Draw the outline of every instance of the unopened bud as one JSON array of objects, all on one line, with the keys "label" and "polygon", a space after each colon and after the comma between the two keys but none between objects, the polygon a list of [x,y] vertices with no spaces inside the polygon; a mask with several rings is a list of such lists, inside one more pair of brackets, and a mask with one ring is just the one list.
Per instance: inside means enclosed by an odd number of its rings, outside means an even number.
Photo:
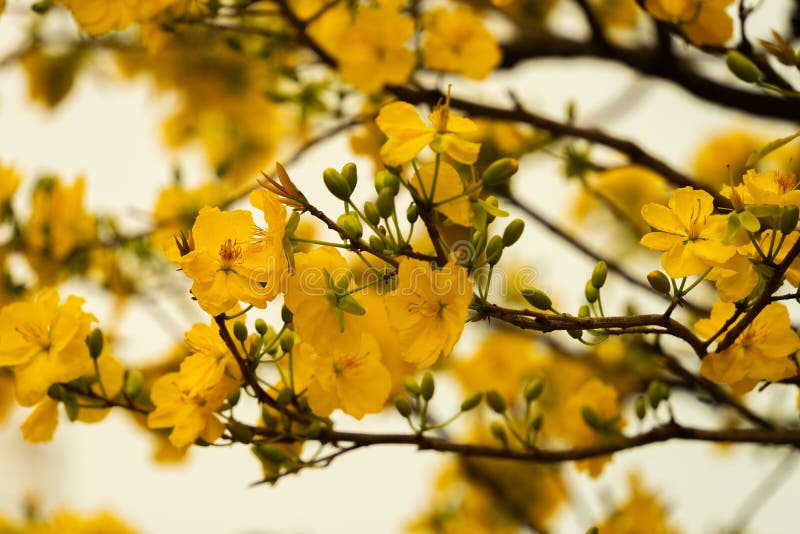
[{"label": "unopened bud", "polygon": [[502,256],[504,244],[501,236],[495,234],[489,241],[486,247],[486,261],[492,266],[497,264]]},{"label": "unopened bud", "polygon": [[337,198],[343,201],[348,201],[352,193],[352,190],[347,181],[339,172],[332,168],[328,168],[323,171],[323,181],[328,190]]},{"label": "unopened bud", "polygon": [[800,212],[797,205],[789,205],[783,208],[780,221],[780,231],[784,234],[788,234],[795,230],[798,222],[798,216]]},{"label": "unopened bud", "polygon": [[379,195],[384,189],[388,189],[392,192],[392,196],[398,195],[400,184],[400,178],[394,173],[387,171],[380,171],[376,177],[376,191]]},{"label": "unopened bud", "polygon": [[590,309],[588,305],[581,305],[578,311],[578,316],[581,317],[586,317],[590,316]]},{"label": "unopened bud", "polygon": [[524,390],[524,395],[527,402],[530,403],[538,399],[541,395],[544,389],[544,383],[543,379],[539,378],[534,378],[529,381],[526,386]]},{"label": "unopened bud", "polygon": [[486,401],[490,408],[495,412],[499,414],[503,414],[506,411],[507,407],[506,403],[502,396],[496,390],[492,390],[486,393]]},{"label": "unopened bud", "polygon": [[418,209],[416,204],[412,202],[409,206],[406,212],[406,218],[409,223],[413,223],[417,221],[418,215]]},{"label": "unopened bud", "polygon": [[380,253],[384,251],[386,246],[384,240],[379,237],[375,235],[371,235],[369,239],[369,244],[371,249],[376,252]]},{"label": "unopened bud", "polygon": [[86,343],[88,347],[90,356],[93,360],[99,358],[103,350],[104,340],[103,332],[99,329],[95,327],[86,338]]},{"label": "unopened bud", "polygon": [[428,371],[423,375],[420,385],[420,390],[422,398],[428,401],[433,397],[435,390],[435,381],[432,373]]},{"label": "unopened bud", "polygon": [[247,327],[243,321],[236,321],[233,326],[234,337],[241,342],[244,342],[248,336],[248,331]]},{"label": "unopened bud", "polygon": [[281,317],[282,321],[286,324],[292,323],[293,319],[293,314],[291,310],[285,305],[283,305],[281,309]]},{"label": "unopened bud", "polygon": [[412,412],[412,408],[410,402],[405,398],[401,397],[397,397],[394,401],[395,408],[402,417],[408,418]]},{"label": "unopened bud", "polygon": [[541,310],[550,310],[552,307],[552,301],[548,295],[542,291],[536,288],[530,288],[521,290],[522,296],[534,307]]},{"label": "unopened bud", "polygon": [[358,240],[363,234],[363,227],[358,217],[353,211],[349,213],[345,213],[339,216],[336,223],[341,227],[349,238],[353,240]]},{"label": "unopened bud", "polygon": [[647,279],[651,287],[656,291],[667,296],[671,293],[671,284],[667,276],[662,271],[654,270],[647,274]]},{"label": "unopened bud", "polygon": [[600,260],[596,265],[593,270],[591,277],[591,282],[594,287],[598,289],[602,288],[605,283],[607,277],[608,271],[608,267],[605,261]]},{"label": "unopened bud", "polygon": [[355,190],[357,183],[357,169],[354,163],[351,162],[344,165],[341,171],[341,175],[347,183],[351,192]]},{"label": "unopened bud", "polygon": [[285,331],[281,336],[279,343],[282,351],[286,353],[291,351],[294,345],[294,333],[291,331]]},{"label": "unopened bud", "polygon": [[139,393],[141,391],[144,379],[143,374],[138,370],[128,370],[126,373],[123,387],[123,391],[125,395],[131,398],[135,398]]},{"label": "unopened bud", "polygon": [[421,390],[419,384],[415,381],[413,377],[406,377],[403,382],[405,389],[412,395],[417,396],[421,396]]},{"label": "unopened bud", "polygon": [[283,388],[278,394],[276,401],[276,405],[279,410],[284,410],[291,401],[294,395],[291,389],[287,388]]},{"label": "unopened bud", "polygon": [[534,432],[538,432],[541,428],[543,424],[544,415],[541,413],[539,413],[531,420],[530,427]]},{"label": "unopened bud", "polygon": [[585,297],[588,303],[592,303],[596,302],[599,297],[599,293],[597,288],[592,284],[591,280],[586,282],[585,291]]},{"label": "unopened bud", "polygon": [[525,228],[525,224],[523,220],[519,219],[513,219],[506,227],[503,233],[502,240],[504,246],[507,247],[511,246],[519,240]]},{"label": "unopened bud", "polygon": [[584,421],[589,427],[593,429],[598,431],[602,431],[605,427],[604,423],[597,414],[591,407],[587,406],[583,406],[581,410],[581,414]]},{"label": "unopened bud", "polygon": [[729,50],[726,56],[726,64],[728,68],[736,77],[745,82],[750,83],[757,83],[761,78],[761,73],[757,66],[748,58],[736,50]]},{"label": "unopened bud", "polygon": [[635,413],[638,419],[641,420],[646,416],[647,408],[647,404],[645,396],[640,396],[636,398],[635,405]]},{"label": "unopened bud", "polygon": [[236,441],[247,444],[251,443],[253,439],[253,432],[249,427],[237,421],[231,421],[227,424],[227,428],[232,438]]},{"label": "unopened bud", "polygon": [[490,425],[490,431],[493,437],[505,445],[508,443],[507,437],[505,429],[502,424],[494,420]]},{"label": "unopened bud", "polygon": [[374,226],[377,226],[380,222],[380,214],[377,207],[375,203],[370,201],[366,201],[364,205],[364,214],[368,222]]},{"label": "unopened bud", "polygon": [[318,421],[313,421],[305,430],[305,436],[309,439],[316,439],[320,436],[322,429],[322,424]]},{"label": "unopened bud", "polygon": [[387,218],[391,216],[395,209],[394,200],[394,196],[392,192],[389,188],[384,188],[379,195],[376,204],[380,217]]},{"label": "unopened bud", "polygon": [[462,401],[460,408],[461,412],[466,412],[471,410],[479,406],[483,398],[483,394],[479,392],[471,395]]},{"label": "unopened bud", "polygon": [[481,179],[484,184],[491,187],[501,185],[507,181],[510,177],[518,171],[519,167],[518,160],[511,158],[502,158],[489,165],[482,175]]}]

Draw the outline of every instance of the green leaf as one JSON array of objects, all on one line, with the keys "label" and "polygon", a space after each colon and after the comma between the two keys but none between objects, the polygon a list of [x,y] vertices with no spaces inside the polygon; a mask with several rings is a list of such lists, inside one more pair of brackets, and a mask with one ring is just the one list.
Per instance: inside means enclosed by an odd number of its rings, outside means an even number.
[{"label": "green leaf", "polygon": [[752,233],[758,232],[760,230],[761,226],[758,218],[749,211],[746,210],[739,213],[739,220],[742,226],[748,231]]},{"label": "green leaf", "polygon": [[774,140],[763,147],[759,150],[752,153],[748,157],[745,163],[747,169],[753,168],[763,158],[770,153],[787,144],[800,136],[800,129],[798,131],[788,136]]},{"label": "green leaf", "polygon": [[726,232],[723,238],[722,242],[726,244],[733,238],[741,227],[741,222],[739,218],[737,213],[731,213],[728,218],[728,222]]},{"label": "green leaf", "polygon": [[485,212],[496,217],[505,217],[509,216],[509,213],[484,201],[483,199],[478,199],[476,202]]}]

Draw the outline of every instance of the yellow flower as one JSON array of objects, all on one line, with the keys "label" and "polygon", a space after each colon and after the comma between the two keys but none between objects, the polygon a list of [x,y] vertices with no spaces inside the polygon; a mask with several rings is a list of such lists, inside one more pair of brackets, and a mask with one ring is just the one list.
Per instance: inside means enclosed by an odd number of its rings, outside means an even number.
[{"label": "yellow flower", "polygon": [[733,245],[726,245],[722,243],[728,221],[725,216],[713,215],[713,198],[707,192],[685,187],[675,191],[669,200],[668,207],[653,203],[643,206],[641,214],[645,221],[658,231],[647,233],[641,240],[642,245],[653,250],[662,251],[661,265],[672,278],[680,278],[703,273],[711,266],[723,264],[734,256],[736,249]]},{"label": "yellow flower", "polygon": [[668,519],[667,510],[655,494],[643,486],[638,476],[633,475],[628,478],[631,489],[629,500],[615,511],[604,521],[598,526],[600,534],[637,534],[641,532],[642,525],[646,525],[648,534],[679,534],[680,531],[671,526]]},{"label": "yellow flower", "polygon": [[[464,186],[458,172],[450,165],[444,162],[439,163],[438,173],[436,173],[436,164],[433,162],[420,166],[419,173],[412,179],[411,184],[419,194],[430,198],[434,182],[434,175],[436,175],[435,189],[432,200],[435,203],[449,199],[463,193]],[[461,196],[436,207],[436,210],[443,214],[454,223],[461,226],[470,226],[470,202],[468,196]]]},{"label": "yellow flower", "polygon": [[376,413],[382,410],[391,388],[391,378],[389,373],[380,361],[381,357],[380,350],[375,339],[370,334],[362,334],[359,341],[354,340],[329,346],[317,351],[305,342],[300,344],[297,359],[311,361],[312,375],[307,394],[310,408],[318,415],[327,416],[337,408],[358,419],[369,413]]},{"label": "yellow flower", "polygon": [[37,522],[24,532],[28,534],[59,534],[63,533],[78,534],[136,534],[134,530],[129,527],[119,519],[112,515],[104,512],[88,517],[65,511],[59,511],[47,522]]},{"label": "yellow flower", "polygon": [[749,257],[738,253],[725,263],[712,269],[707,276],[708,280],[715,281],[715,286],[721,300],[728,302],[734,302],[749,296],[758,284],[760,277]]},{"label": "yellow flower", "polygon": [[725,11],[734,0],[645,0],[645,7],[656,18],[679,25],[690,40],[697,45],[724,45],[733,35],[733,21]]},{"label": "yellow flower", "polygon": [[263,288],[268,282],[266,251],[262,243],[255,241],[256,227],[250,212],[242,210],[222,212],[217,208],[205,208],[201,210],[191,232],[195,249],[180,258],[180,265],[185,274],[194,280],[192,291],[200,306],[211,315],[220,315],[242,301],[263,309],[272,295]]},{"label": "yellow flower", "polygon": [[33,302],[20,302],[11,304],[0,310],[0,366],[13,368],[15,378],[17,401],[24,406],[32,406],[42,399],[52,384],[74,380],[81,376],[93,374],[93,367],[85,340],[91,329],[91,324],[97,318],[82,310],[83,299],[70,295],[63,305],[59,305],[59,293],[54,289],[46,289],[41,292]]},{"label": "yellow flower", "polygon": [[[295,329],[302,339],[320,350],[343,342],[357,331],[354,314],[346,312],[339,307],[336,296],[331,287],[331,282],[344,286],[345,291],[352,288],[351,271],[339,251],[331,247],[320,247],[309,252],[295,254],[295,270],[293,276],[288,278],[285,304],[293,312]],[[358,303],[358,293],[345,297]]]},{"label": "yellow flower", "polygon": [[413,106],[404,102],[395,102],[382,107],[376,121],[377,125],[389,138],[381,149],[381,157],[388,166],[397,166],[412,160],[425,146],[430,145],[438,152],[445,153],[457,161],[466,164],[474,164],[480,150],[480,145],[462,139],[462,135],[476,132],[477,128],[473,121],[454,114],[449,110],[449,105],[437,106],[428,118],[432,125],[425,124]]},{"label": "yellow flower", "polygon": [[281,292],[285,285],[289,267],[284,245],[284,238],[286,222],[286,210],[283,204],[272,194],[262,189],[252,191],[249,197],[251,205],[263,212],[264,217],[267,227],[263,229],[259,228],[256,234],[257,241],[264,247],[266,255],[265,269],[267,274],[264,289],[270,301]]},{"label": "yellow flower", "polygon": [[[583,414],[585,407],[590,408],[605,425],[612,431],[619,431],[625,423],[620,414],[620,408],[616,389],[598,379],[593,378],[581,386],[579,390],[570,397],[564,411],[564,430],[567,438],[572,445],[581,447],[594,445],[602,441],[602,437],[598,431],[588,425],[585,420]],[[577,470],[587,471],[594,479],[601,474],[606,463],[610,461],[610,456],[603,456],[580,461],[576,463]]]},{"label": "yellow flower", "polygon": [[194,325],[186,334],[185,341],[192,353],[182,361],[177,382],[181,389],[191,396],[201,395],[205,391],[216,387],[226,376],[239,378],[240,370],[231,353],[221,337],[215,322],[210,326],[206,324],[199,323]]},{"label": "yellow flower", "polygon": [[390,294],[386,302],[390,323],[397,332],[404,359],[420,367],[428,367],[440,358],[449,354],[462,333],[472,298],[472,283],[465,269],[451,262],[439,270],[434,270],[429,262],[405,258],[400,261],[397,277],[397,289]]},{"label": "yellow flower", "polygon": [[377,92],[386,84],[403,84],[414,68],[415,54],[404,46],[413,34],[414,24],[412,19],[401,14],[395,6],[383,5],[378,7],[360,7],[351,22],[335,29],[337,35],[332,39],[326,35],[320,42],[333,44],[331,52],[337,61],[341,78],[361,91],[367,93]]},{"label": "yellow flower", "polygon": [[48,178],[39,182],[34,190],[31,215],[25,230],[25,238],[28,248],[28,257],[40,278],[40,283],[45,284],[55,283],[58,266],[76,250],[92,242],[96,235],[96,227],[95,218],[86,212],[83,205],[85,183],[82,178],[75,181],[72,186],[65,186],[61,180]]},{"label": "yellow flower", "polygon": [[[92,391],[97,395],[112,399],[120,393],[124,384],[126,368],[112,353],[109,347],[110,343],[105,343],[103,350],[97,360],[99,374],[102,381],[102,388],[99,383],[94,383],[91,387]],[[111,410],[110,408],[99,408],[84,406],[78,410],[78,420],[85,423],[95,423],[104,420]]]},{"label": "yellow flower", "polygon": [[83,31],[91,35],[99,35],[111,31],[124,29],[134,22],[134,10],[135,0],[60,0],[63,5],[72,12],[73,17]]},{"label": "yellow flower", "polygon": [[150,237],[154,244],[163,248],[168,258],[172,261],[178,261],[179,255],[174,238],[182,232],[188,235],[200,210],[205,206],[214,207],[219,207],[226,201],[228,194],[228,188],[220,181],[209,181],[195,188],[189,190],[180,184],[169,185],[160,192],[153,211],[154,230]]},{"label": "yellow flower", "polygon": [[0,425],[4,422],[11,410],[15,406],[14,397],[14,376],[12,372],[6,368],[0,367]]},{"label": "yellow flower", "polygon": [[714,136],[698,151],[694,163],[694,173],[700,181],[711,186],[716,190],[729,182],[729,177],[732,176],[737,179],[746,171],[745,163],[749,155],[760,148],[763,143],[755,136],[745,131],[734,130]]},{"label": "yellow flower", "polygon": [[223,404],[228,395],[238,388],[239,382],[225,376],[216,386],[200,395],[193,395],[179,384],[179,373],[168,373],[157,380],[153,385],[150,395],[155,408],[148,416],[147,423],[149,428],[173,428],[168,438],[175,447],[188,446],[200,438],[209,443],[216,441],[223,434],[224,426],[214,414]]},{"label": "yellow flower", "polygon": [[4,206],[10,201],[18,186],[21,180],[19,173],[12,166],[7,166],[0,162],[0,206]]},{"label": "yellow flower", "polygon": [[[788,205],[800,206],[800,191],[798,187],[800,183],[796,175],[787,175],[779,171],[772,171],[759,173],[750,168],[742,178],[743,184],[735,187],[735,192],[745,205],[774,205],[784,207]],[[729,186],[724,186],[721,193],[728,198],[732,198],[734,193]]]},{"label": "yellow flower", "polygon": [[[800,349],[800,340],[792,328],[787,308],[779,303],[772,303],[765,307],[739,336],[731,346],[722,351],[709,354],[702,359],[701,372],[703,376],[717,383],[730,385],[739,392],[749,391],[759,380],[777,381],[795,375],[797,371],[795,366],[788,356]],[[710,338],[716,334],[735,313],[735,304],[717,301],[713,306],[710,318],[698,321],[695,325],[695,330],[703,337]],[[724,332],[716,340],[725,338]]]},{"label": "yellow flower", "polygon": [[425,38],[421,47],[425,64],[432,69],[447,72],[460,72],[467,78],[482,79],[489,75],[501,60],[501,53],[495,37],[487,30],[472,9],[465,7],[459,7],[452,11],[442,8],[435,9],[428,13],[424,21]]}]

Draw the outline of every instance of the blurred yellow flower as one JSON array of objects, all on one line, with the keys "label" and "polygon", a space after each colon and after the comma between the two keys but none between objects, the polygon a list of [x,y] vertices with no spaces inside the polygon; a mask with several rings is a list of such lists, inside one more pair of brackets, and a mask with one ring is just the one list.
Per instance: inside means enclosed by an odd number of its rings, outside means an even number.
[{"label": "blurred yellow flower", "polygon": [[501,53],[496,38],[485,28],[480,17],[469,7],[459,7],[451,11],[445,8],[434,9],[428,13],[424,20],[425,37],[422,44],[422,52],[425,65],[432,69],[447,72],[459,72],[468,78],[481,79],[486,78],[501,61]]},{"label": "blurred yellow flower", "polygon": [[655,17],[661,20],[679,25],[688,38],[696,45],[723,45],[733,36],[733,21],[725,10],[734,0],[645,0],[645,8]]},{"label": "blurred yellow flower", "polygon": [[[421,166],[410,183],[422,197],[431,197],[434,204],[447,200],[442,204],[437,206],[436,210],[442,213],[452,222],[460,226],[470,226],[470,201],[467,195],[460,196],[464,191],[464,185],[457,171],[450,165],[444,162],[440,162],[436,173],[436,163],[432,162]],[[434,185],[434,175],[436,179]],[[431,191],[435,186],[435,191]]]},{"label": "blurred yellow flower", "polygon": [[669,522],[668,511],[655,493],[644,487],[639,477],[635,475],[629,476],[630,494],[628,501],[617,509],[598,526],[599,534],[640,534],[643,525],[646,525],[648,534],[680,534],[680,530],[674,528]]}]

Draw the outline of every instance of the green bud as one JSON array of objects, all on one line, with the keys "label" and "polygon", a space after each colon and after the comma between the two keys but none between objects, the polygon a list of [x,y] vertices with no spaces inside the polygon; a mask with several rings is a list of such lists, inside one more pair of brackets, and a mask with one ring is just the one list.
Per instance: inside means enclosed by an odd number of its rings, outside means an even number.
[{"label": "green bud", "polygon": [[364,213],[366,218],[368,222],[374,226],[377,226],[380,222],[380,214],[377,207],[375,203],[370,201],[366,201],[364,205]]},{"label": "green bud", "polygon": [[285,462],[289,459],[283,451],[276,446],[272,444],[260,442],[253,449],[254,454],[260,459],[264,461],[279,465]]},{"label": "green bud", "polygon": [[[492,195],[487,197],[484,201],[486,204],[492,208],[496,209],[491,211],[496,211],[497,208],[499,208],[499,200],[494,196]],[[496,217],[494,214],[487,212],[486,216],[487,218],[487,223],[490,223],[494,221]]]},{"label": "green bud", "polygon": [[784,234],[788,234],[795,230],[798,222],[798,216],[800,212],[797,205],[789,205],[783,209],[780,220],[780,231]]},{"label": "green bud", "polygon": [[388,188],[384,188],[379,195],[376,202],[380,217],[387,218],[391,216],[395,208],[393,192]]},{"label": "green bud", "polygon": [[281,316],[282,320],[285,324],[289,324],[292,323],[293,319],[293,312],[284,304],[281,309]]},{"label": "green bud", "polygon": [[363,233],[363,227],[357,215],[353,212],[343,214],[338,217],[337,222],[338,226],[340,226],[348,237],[353,240],[359,240]]},{"label": "green bud", "polygon": [[501,236],[495,234],[489,241],[486,247],[486,261],[492,266],[497,264],[502,256],[504,244]]},{"label": "green bud", "polygon": [[581,413],[584,421],[588,426],[597,431],[601,431],[605,429],[606,425],[604,423],[597,414],[591,407],[587,406],[582,406]]},{"label": "green bud", "polygon": [[294,394],[290,388],[283,388],[278,394],[276,401],[277,409],[281,410],[285,409],[287,405],[291,402]]},{"label": "green bud", "polygon": [[729,50],[726,56],[726,64],[728,68],[736,77],[745,82],[750,83],[757,83],[761,78],[761,73],[757,66],[748,58],[736,50]]},{"label": "green bud", "polygon": [[486,393],[486,401],[490,408],[495,412],[499,414],[503,414],[506,411],[507,407],[506,403],[502,396],[496,390],[492,390]]},{"label": "green bud", "polygon": [[143,374],[138,370],[127,370],[125,374],[125,378],[123,387],[123,391],[125,395],[131,398],[135,398],[138,395],[142,388],[144,379]]},{"label": "green bud", "polygon": [[541,395],[544,389],[544,382],[542,378],[534,378],[529,381],[525,387],[524,392],[524,396],[527,402],[530,403],[538,399]]},{"label": "green bud", "polygon": [[665,274],[658,270],[654,270],[647,274],[647,279],[651,287],[658,292],[665,295],[669,295],[672,289],[669,279]]},{"label": "green bud", "polygon": [[255,329],[258,334],[262,336],[266,334],[268,330],[268,326],[265,320],[260,318],[255,320]]},{"label": "green bud", "polygon": [[378,173],[376,177],[376,192],[379,194],[385,189],[392,191],[392,197],[398,194],[400,186],[400,178],[395,174],[385,170]]},{"label": "green bud", "polygon": [[323,171],[323,181],[328,190],[337,198],[343,201],[346,201],[351,197],[352,191],[347,181],[339,172],[332,168],[328,168]]},{"label": "green bud", "polygon": [[309,439],[315,439],[319,437],[321,433],[322,429],[322,424],[318,421],[313,421],[305,430],[305,436]]},{"label": "green bud", "polygon": [[490,425],[490,431],[493,437],[505,445],[508,443],[507,437],[505,429],[502,424],[497,421],[493,421]]},{"label": "green bud", "polygon": [[581,317],[589,317],[590,315],[590,309],[588,305],[581,305],[578,311],[578,316]]},{"label": "green bud", "polygon": [[58,401],[64,400],[65,395],[64,387],[59,384],[51,384],[47,391],[47,395],[52,399]]},{"label": "green bud", "polygon": [[510,177],[518,171],[519,167],[518,160],[511,158],[502,158],[489,165],[482,175],[481,179],[484,185],[491,187],[501,185],[507,181]]},{"label": "green bud", "polygon": [[471,410],[479,406],[483,398],[483,393],[478,392],[469,396],[462,401],[460,408],[461,412],[466,412]]},{"label": "green bud", "polygon": [[[483,251],[486,246],[487,236],[486,232],[482,230],[476,230],[473,234],[471,241],[473,248],[474,254],[478,254]],[[473,253],[469,250],[467,259],[471,259],[471,256],[468,256]]]},{"label": "green bud", "polygon": [[74,396],[75,395],[68,395],[64,398],[63,402],[67,416],[70,422],[75,422],[78,418],[80,409]]},{"label": "green bud", "polygon": [[594,526],[587,530],[585,534],[599,534],[599,530],[598,527]]},{"label": "green bud", "polygon": [[543,424],[544,415],[541,413],[539,413],[531,420],[530,427],[534,432],[538,432],[541,428]]},{"label": "green bud", "polygon": [[349,314],[361,316],[366,314],[365,308],[351,295],[344,295],[339,297],[337,303],[337,307],[344,312]]},{"label": "green bud", "polygon": [[412,412],[412,408],[410,402],[406,398],[402,397],[397,397],[394,401],[395,408],[404,418],[408,418]]},{"label": "green bud", "polygon": [[227,428],[231,436],[235,441],[247,444],[251,443],[253,439],[253,432],[249,427],[237,421],[231,421],[227,423]]},{"label": "green bud", "polygon": [[435,382],[433,374],[427,370],[424,374],[420,383],[420,389],[422,398],[428,401],[433,397],[435,389]]},{"label": "green bud", "polygon": [[284,353],[289,352],[292,350],[294,343],[294,333],[291,331],[284,331],[280,339],[279,343],[281,348]]},{"label": "green bud", "polygon": [[589,303],[593,303],[597,301],[599,297],[599,293],[597,288],[592,284],[591,280],[586,282],[585,291],[585,298]]},{"label": "green bud", "polygon": [[92,359],[97,359],[102,354],[104,343],[104,338],[103,333],[100,329],[96,328],[90,332],[85,341],[89,349],[89,354]]},{"label": "green bud", "polygon": [[636,398],[635,405],[635,413],[638,419],[641,420],[645,418],[647,410],[647,404],[645,396],[640,396]]},{"label": "green bud", "polygon": [[355,190],[357,183],[357,169],[354,163],[351,162],[344,165],[341,171],[341,175],[347,183],[351,192]]},{"label": "green bud", "polygon": [[524,231],[525,225],[524,221],[520,219],[513,219],[506,227],[503,233],[502,239],[504,247],[509,247],[518,241]]},{"label": "green bud", "polygon": [[571,330],[567,330],[568,335],[574,339],[579,340],[583,339],[582,338],[583,331],[579,329],[569,329]]},{"label": "green bud", "polygon": [[40,1],[35,3],[31,5],[31,9],[36,13],[40,15],[46,14],[52,6],[52,1]]},{"label": "green bud", "polygon": [[376,235],[372,235],[369,239],[369,244],[371,249],[378,253],[384,252],[386,244],[383,239],[382,239]]},{"label": "green bud", "polygon": [[241,342],[244,342],[248,336],[248,331],[247,327],[243,321],[236,321],[233,326],[234,337]]},{"label": "green bud", "polygon": [[237,389],[230,394],[226,397],[226,402],[228,406],[233,407],[237,405],[240,399],[241,395],[241,389]]},{"label": "green bud", "polygon": [[522,296],[534,307],[541,310],[550,310],[552,307],[552,302],[549,296],[542,291],[536,288],[529,288],[521,291]]},{"label": "green bud", "polygon": [[591,277],[591,282],[594,287],[598,289],[602,288],[605,283],[607,277],[608,271],[608,267],[605,261],[600,260],[596,265],[593,270]]},{"label": "green bud", "polygon": [[667,400],[670,395],[669,387],[662,382],[655,380],[649,384],[646,393],[652,409],[656,409],[661,402]]},{"label": "green bud", "polygon": [[403,384],[406,390],[412,395],[417,396],[421,396],[421,389],[419,385],[414,378],[409,376],[404,379]]},{"label": "green bud", "polygon": [[418,209],[415,203],[411,203],[406,212],[406,218],[409,223],[413,223],[417,221],[418,215]]}]

